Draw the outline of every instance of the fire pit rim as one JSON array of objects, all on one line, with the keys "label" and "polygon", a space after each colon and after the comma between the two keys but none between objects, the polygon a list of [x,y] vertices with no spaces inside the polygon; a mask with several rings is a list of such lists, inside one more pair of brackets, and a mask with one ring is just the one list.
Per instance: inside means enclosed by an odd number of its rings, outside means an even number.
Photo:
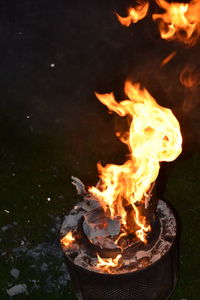
[{"label": "fire pit rim", "polygon": [[[165,255],[163,255],[160,259],[152,263],[144,269],[134,270],[136,271],[131,271],[123,273],[118,273],[120,274],[114,273],[96,272],[95,271],[91,269],[87,269],[77,264],[75,264],[77,268],[81,268],[79,269],[89,271],[91,272],[96,274],[94,275],[98,274],[98,276],[102,276],[103,275],[107,277],[112,276],[119,277],[123,275],[124,276],[130,276],[134,274],[138,274],[137,275],[141,272],[147,271],[155,266],[155,265],[160,264],[160,263],[165,257]],[[174,245],[177,241],[177,236],[175,236],[174,239],[171,244],[170,248],[168,249],[167,253],[169,253]],[[65,254],[65,259],[71,260],[69,261],[74,264],[74,262],[70,256]]]},{"label": "fire pit rim", "polygon": [[[70,261],[70,263],[75,264],[75,266],[81,270],[85,271],[89,271],[93,273],[98,276],[102,276],[103,275],[104,277],[115,276],[116,278],[122,276],[126,276],[128,277],[134,274],[138,275],[138,274],[142,272],[147,271],[155,266],[161,262],[162,262],[165,257],[165,255],[162,256],[157,260],[144,268],[142,268],[138,270],[121,273],[111,273],[99,272],[92,269],[87,269],[77,264],[76,265],[71,257],[64,252],[65,259]],[[169,253],[173,247],[175,243],[177,243],[178,238],[177,233],[177,228],[178,228],[177,224],[176,213],[171,205],[169,205],[168,201],[161,199],[160,198],[158,202],[161,201],[165,203],[168,207],[172,215],[175,222],[176,231],[176,235],[174,236],[169,248],[167,251],[167,253]],[[64,249],[64,248],[61,243],[61,248]]]}]

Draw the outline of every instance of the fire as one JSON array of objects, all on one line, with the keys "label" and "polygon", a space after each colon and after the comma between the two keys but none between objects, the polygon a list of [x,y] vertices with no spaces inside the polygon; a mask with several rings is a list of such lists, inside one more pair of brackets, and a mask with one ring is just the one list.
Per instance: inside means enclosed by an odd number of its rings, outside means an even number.
[{"label": "fire", "polygon": [[116,258],[112,259],[113,258],[101,258],[98,254],[97,252],[97,260],[98,258],[97,268],[109,273],[112,273],[112,268],[115,268],[119,266],[119,261],[121,257],[120,253]]},{"label": "fire", "polygon": [[147,232],[151,230],[150,224],[147,224],[146,218],[141,215],[139,207],[143,204],[148,197],[148,193],[159,172],[160,162],[165,161],[173,161],[181,152],[182,140],[179,123],[170,109],[159,106],[151,95],[145,89],[141,89],[139,84],[133,84],[126,80],[125,87],[125,93],[129,99],[119,102],[115,100],[113,93],[107,94],[96,94],[97,98],[112,111],[123,117],[127,116],[131,121],[129,132],[125,132],[122,136],[121,141],[128,145],[130,155],[123,165],[119,165],[109,164],[103,167],[100,163],[97,165],[101,180],[101,185],[97,187],[92,187],[88,190],[95,195],[99,200],[106,214],[113,218],[120,218],[122,230],[125,234],[135,233],[136,237],[143,242],[146,242],[146,238]]},{"label": "fire", "polygon": [[176,39],[185,43],[191,45],[195,44],[198,38],[200,31],[200,1],[194,0],[189,3],[178,3],[174,2],[170,3],[164,0],[156,0],[157,4],[166,12],[159,14],[153,14],[153,20],[159,21],[159,25],[160,33],[162,38],[167,40]]},{"label": "fire", "polygon": [[130,7],[128,10],[128,16],[126,17],[122,17],[118,14],[116,13],[117,18],[122,25],[127,27],[131,25],[132,23],[136,23],[140,20],[144,18],[147,14],[149,6],[149,4],[148,2],[144,3],[146,2],[139,0],[141,1],[138,1],[136,6],[134,7]]},{"label": "fire", "polygon": [[169,63],[175,56],[177,52],[178,51],[174,51],[172,52],[166,57],[165,57],[161,63],[161,67]]},{"label": "fire", "polygon": [[61,240],[62,245],[64,245],[66,247],[71,247],[72,245],[75,240],[71,231],[69,231]]},{"label": "fire", "polygon": [[140,229],[136,230],[136,235],[142,242],[146,243],[146,240],[145,233],[151,230],[151,226],[149,225],[150,226],[145,226],[145,220],[143,216],[142,220],[143,219],[141,222],[141,215],[140,217],[139,212],[137,208],[134,203],[132,204],[135,212],[135,221],[137,225],[138,225]]},{"label": "fire", "polygon": [[183,70],[180,75],[180,81],[183,86],[187,88],[194,89],[200,84],[200,74],[199,70],[195,67],[190,66],[186,66]]}]

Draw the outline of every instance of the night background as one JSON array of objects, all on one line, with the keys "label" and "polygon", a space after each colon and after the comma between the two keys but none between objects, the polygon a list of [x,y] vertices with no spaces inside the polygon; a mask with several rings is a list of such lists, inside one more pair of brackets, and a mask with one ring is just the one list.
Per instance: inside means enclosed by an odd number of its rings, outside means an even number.
[{"label": "night background", "polygon": [[[118,117],[107,113],[107,109],[95,98],[94,91],[101,93],[114,91],[118,99],[122,100],[124,82],[127,77],[139,82],[153,95],[159,104],[171,108],[180,122],[184,141],[183,152],[176,161],[162,166],[159,195],[170,201],[178,213],[181,229],[180,254],[180,271],[178,284],[171,300],[198,300],[200,281],[200,228],[199,224],[200,214],[199,196],[200,192],[200,161],[199,142],[200,138],[199,123],[200,116],[199,85],[192,89],[185,88],[181,84],[179,78],[181,72],[186,65],[191,64],[197,73],[200,68],[200,44],[190,47],[176,41],[170,42],[161,39],[156,25],[149,15],[143,20],[128,28],[121,26],[113,12],[118,9],[123,15],[128,2],[103,0],[87,0],[83,1],[51,0],[0,0],[0,131],[1,145],[0,200],[0,299],[11,299],[5,290],[19,284],[26,284],[27,294],[16,295],[14,299],[75,299],[59,243],[59,231],[64,217],[78,200],[75,189],[71,184],[71,175],[77,176],[88,186],[95,185],[98,179],[96,165],[98,161],[105,163],[123,163],[127,148],[115,137],[115,130],[119,123]],[[167,65],[160,67],[161,62],[171,51],[177,51],[177,55]]]}]

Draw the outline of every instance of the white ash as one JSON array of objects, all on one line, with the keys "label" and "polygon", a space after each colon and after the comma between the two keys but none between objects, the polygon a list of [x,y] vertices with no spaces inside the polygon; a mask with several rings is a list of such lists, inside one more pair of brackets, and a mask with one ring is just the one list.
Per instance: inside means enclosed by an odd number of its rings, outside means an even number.
[{"label": "white ash", "polygon": [[86,196],[84,201],[80,202],[79,207],[83,209],[83,210],[87,212],[100,206],[100,203],[92,197]]},{"label": "white ash", "polygon": [[69,214],[71,215],[65,216],[65,218],[61,228],[61,235],[65,235],[66,233],[67,232],[76,228],[78,224],[78,223],[84,214],[84,212],[82,211],[74,210],[73,213],[73,215]]},{"label": "white ash", "polygon": [[[89,239],[95,243],[99,244],[99,246],[106,247],[104,244],[105,239],[111,236],[111,238],[114,236],[118,235],[120,232],[120,221],[116,219],[117,220],[112,220],[106,217],[104,211],[101,207],[97,207],[99,208],[92,209],[84,214],[84,218],[85,220],[83,224],[83,228],[85,233]],[[111,242],[114,244],[114,241]]]},{"label": "white ash", "polygon": [[114,239],[108,238],[110,237],[105,237],[103,241],[103,242],[102,244],[102,239],[99,239],[99,241],[96,237],[96,243],[99,247],[109,249],[116,249],[116,246],[113,240]]},{"label": "white ash", "polygon": [[158,209],[162,214],[164,216],[160,218],[161,222],[164,221],[166,225],[165,226],[169,236],[170,236],[174,237],[176,234],[176,221],[171,211],[165,202],[160,200],[158,203]]},{"label": "white ash", "polygon": [[148,251],[138,251],[135,256],[136,258],[136,260],[140,260],[142,258],[146,257],[150,258],[152,255],[152,249]]},{"label": "white ash", "polygon": [[155,252],[151,259],[151,263],[153,263],[160,259],[162,255],[162,253],[158,252],[155,254]]},{"label": "white ash", "polygon": [[110,236],[114,236],[119,234],[120,232],[120,224],[119,220],[113,220],[109,219],[108,222],[108,233]]},{"label": "white ash", "polygon": [[14,268],[10,271],[10,272],[13,277],[17,279],[20,273],[20,271],[18,269]]},{"label": "white ash", "polygon": [[72,176],[71,175],[72,183],[76,188],[78,196],[79,195],[84,194],[86,193],[85,186],[81,181],[79,178]]},{"label": "white ash", "polygon": [[[22,292],[24,284],[29,288],[27,288],[30,298],[35,289],[43,290],[48,293],[60,293],[60,291],[64,290],[70,277],[66,266],[62,250],[60,246],[59,233],[62,221],[62,217],[51,217],[52,228],[50,227],[45,236],[43,242],[36,244],[32,244],[28,238],[23,237],[23,239],[16,234],[14,238],[12,239],[13,247],[10,254],[0,250],[0,255],[4,255],[4,260],[8,262],[12,265],[20,265],[22,260],[24,263],[24,269],[20,271],[16,268],[10,268],[10,276],[9,283],[4,288],[5,294],[10,295],[14,293]],[[3,239],[7,239],[6,232],[2,231]],[[27,242],[23,245],[20,243],[22,240]],[[30,274],[30,276],[24,278],[25,274]],[[34,275],[33,279],[30,277]]]},{"label": "white ash", "polygon": [[24,292],[27,296],[28,295],[27,288],[26,284],[19,284],[17,285],[16,285],[11,288],[6,290],[7,294],[12,297],[16,295],[23,294]]},{"label": "white ash", "polygon": [[71,229],[75,228],[78,224],[78,223],[83,215],[84,215],[84,212],[80,211],[79,212],[74,210],[73,213],[74,214],[71,214],[65,217],[65,219],[61,229],[61,232],[65,230],[65,228],[71,228]]},{"label": "white ash", "polygon": [[[86,190],[85,186],[79,178],[72,176],[71,175],[72,181],[72,183],[75,187],[78,195],[80,195],[84,197],[84,201],[83,200],[82,203],[85,202],[83,203],[85,204],[87,200],[91,202],[90,205],[91,206],[95,208],[96,207],[100,205],[98,201],[98,198],[94,198],[96,197],[89,192],[86,192]],[[99,187],[101,181],[99,180],[97,183],[96,187],[98,188],[98,185]]]},{"label": "white ash", "polygon": [[41,270],[45,272],[48,270],[48,265],[45,263],[44,262],[41,266]]},{"label": "white ash", "polygon": [[2,227],[1,228],[2,231],[4,232],[13,227],[13,225],[12,224],[8,224]]},{"label": "white ash", "polygon": [[75,257],[74,263],[80,265],[80,261],[81,263],[81,265],[87,267],[88,265],[88,256],[86,252],[85,251],[81,251],[76,258]]},{"label": "white ash", "polygon": [[39,280],[31,279],[33,280],[29,280],[29,283],[31,283],[34,290],[35,289],[40,289],[40,287],[39,282],[40,284]]},{"label": "white ash", "polygon": [[62,224],[60,232],[61,232],[61,235],[63,235],[67,232],[76,228],[80,220],[83,216],[84,214],[90,210],[98,207],[99,205],[99,203],[93,198],[89,196],[87,196],[83,199],[87,199],[86,200],[79,202],[72,210],[68,216],[65,216],[64,222]]}]

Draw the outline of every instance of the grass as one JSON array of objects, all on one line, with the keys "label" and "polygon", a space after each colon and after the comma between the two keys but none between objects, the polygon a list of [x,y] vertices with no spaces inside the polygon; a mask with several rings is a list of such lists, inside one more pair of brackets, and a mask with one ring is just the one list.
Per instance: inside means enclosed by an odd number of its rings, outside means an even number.
[{"label": "grass", "polygon": [[199,257],[200,249],[200,245],[199,240],[200,236],[199,219],[200,215],[199,194],[199,187],[200,173],[199,166],[200,156],[198,152],[192,156],[186,159],[179,160],[176,164],[169,179],[166,192],[166,198],[169,199],[177,211],[181,222],[181,232],[180,255],[180,278],[176,289],[172,299],[177,300],[183,298],[188,299],[197,300],[199,296],[199,292],[198,292],[200,276],[199,264],[200,256]]}]

